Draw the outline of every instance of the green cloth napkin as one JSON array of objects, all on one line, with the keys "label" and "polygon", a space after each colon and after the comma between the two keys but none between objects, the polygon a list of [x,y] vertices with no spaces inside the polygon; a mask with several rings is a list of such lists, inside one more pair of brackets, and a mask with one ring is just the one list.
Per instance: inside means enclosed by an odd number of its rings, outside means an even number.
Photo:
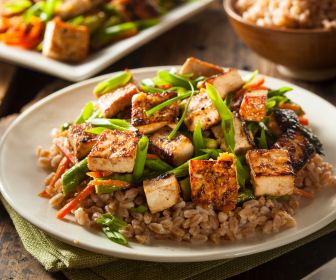
[{"label": "green cloth napkin", "polygon": [[216,279],[224,279],[238,274],[244,272],[269,261],[322,236],[336,230],[336,220],[321,230],[303,239],[285,246],[265,252],[244,257],[216,261],[187,263],[158,263],[118,259],[94,253],[65,244],[49,236],[25,220],[14,211],[3,198],[0,193],[0,198],[8,212],[27,251],[31,254],[49,271],[61,271],[70,279],[78,280],[101,279],[121,280],[136,279],[156,280],[163,279],[168,280],[205,279],[209,280]]}]

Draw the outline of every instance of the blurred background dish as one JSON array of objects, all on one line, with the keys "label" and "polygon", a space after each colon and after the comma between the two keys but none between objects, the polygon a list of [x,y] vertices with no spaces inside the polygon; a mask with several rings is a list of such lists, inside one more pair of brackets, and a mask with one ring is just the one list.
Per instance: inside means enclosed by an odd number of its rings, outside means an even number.
[{"label": "blurred background dish", "polygon": [[[54,3],[58,0],[44,0],[37,2],[28,8],[23,19],[19,16],[9,17],[0,12],[0,49],[0,59],[40,71],[72,81],[79,81],[92,76],[118,60],[146,43],[201,11],[215,0],[175,1],[159,1],[166,3],[179,3],[180,5],[169,6],[167,12],[160,13],[160,20],[156,17],[142,20],[136,15],[127,19],[123,22],[114,24],[115,16],[112,15],[103,20],[102,32],[97,29],[88,37],[86,23],[92,27],[93,18],[97,22],[102,11],[98,12],[95,16],[75,13],[70,20],[57,18],[46,18],[46,11],[39,12],[29,19],[34,22],[33,26],[28,26],[24,21],[27,17],[29,9],[40,3]],[[21,9],[24,3],[30,6],[33,1],[27,0],[10,0],[13,9],[17,8],[15,1],[19,1]],[[140,0],[128,1],[113,0],[109,2],[114,4],[130,2],[142,4]],[[15,28],[6,29],[6,24],[16,20],[20,21],[17,25],[13,23]],[[91,40],[98,38],[93,45]],[[113,24],[106,28],[105,24]],[[40,43],[44,35],[43,44]],[[129,5],[124,5],[132,10]],[[91,3],[95,1],[83,1]],[[134,29],[134,25],[139,26]]]},{"label": "blurred background dish", "polygon": [[224,8],[234,29],[242,41],[253,50],[260,55],[278,64],[277,70],[282,74],[294,78],[306,80],[322,80],[332,78],[336,75],[336,2],[328,0],[317,1],[267,0],[258,0],[254,1],[244,0],[224,0]]}]

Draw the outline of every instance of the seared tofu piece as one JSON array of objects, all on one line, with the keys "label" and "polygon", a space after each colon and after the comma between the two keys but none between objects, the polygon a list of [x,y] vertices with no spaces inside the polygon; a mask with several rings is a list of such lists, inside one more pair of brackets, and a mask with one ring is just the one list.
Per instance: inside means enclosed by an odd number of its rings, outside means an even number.
[{"label": "seared tofu piece", "polygon": [[168,139],[168,135],[171,133],[172,129],[169,127],[165,127],[154,133],[150,138],[150,143],[149,148],[151,153],[157,154],[160,158],[176,166],[178,166],[190,159],[193,155],[194,149],[193,145],[189,138],[185,136],[179,132],[176,133],[175,137],[171,140]]},{"label": "seared tofu piece", "polygon": [[157,177],[153,179],[143,181],[143,186],[147,202],[151,213],[154,213],[162,211],[171,207],[178,203],[180,199],[180,189],[178,181],[174,174],[165,174]]},{"label": "seared tofu piece", "polygon": [[254,192],[256,196],[261,196],[265,195],[278,196],[289,195],[293,194],[295,177],[293,169],[288,151],[280,149],[272,149],[268,150],[264,149],[259,149],[257,150],[251,150],[246,153],[246,158],[251,170],[252,183],[254,188]]},{"label": "seared tofu piece", "polygon": [[207,83],[211,83],[216,89],[222,98],[223,100],[230,92],[234,92],[239,89],[244,85],[244,82],[236,69],[230,69],[223,74],[219,74],[212,77],[206,80]]},{"label": "seared tofu piece", "polygon": [[217,110],[210,99],[205,91],[204,91],[192,97],[184,122],[187,127],[189,131],[193,132],[198,121],[200,121],[201,128],[204,130],[208,129],[220,122],[221,119]]},{"label": "seared tofu piece", "polygon": [[113,91],[114,92],[107,93],[103,95],[98,99],[97,103],[98,107],[102,113],[103,113],[104,117],[109,118],[114,116],[125,109],[131,105],[131,101],[134,94],[135,95],[139,91],[136,85],[132,83],[128,83],[128,84]]},{"label": "seared tofu piece", "polygon": [[157,17],[161,14],[160,13],[156,6],[155,1],[147,0],[113,0],[112,2],[113,6],[117,11],[120,16],[126,21],[130,21],[142,19],[147,19]]},{"label": "seared tofu piece", "polygon": [[189,169],[192,199],[193,203],[207,206],[212,205],[217,210],[226,212],[235,208],[237,202],[238,192],[237,172],[235,160],[231,154],[224,153],[216,160],[190,160],[189,165]]},{"label": "seared tofu piece", "polygon": [[173,92],[158,93],[152,94],[147,94],[142,92],[137,94],[132,97],[132,108],[131,121],[133,126],[137,128],[141,132],[146,134],[155,132],[157,130],[167,125],[172,125],[176,124],[179,110],[178,103],[176,102],[158,111],[149,117],[146,115],[146,111],[167,100],[173,98],[177,96],[177,94]]},{"label": "seared tofu piece", "polygon": [[89,133],[85,131],[93,127],[92,126],[91,124],[84,123],[82,124],[75,124],[70,127],[68,131],[67,136],[74,152],[76,157],[80,160],[89,154],[92,148],[97,142],[98,136],[95,134]]},{"label": "seared tofu piece", "polygon": [[68,0],[66,1],[62,1],[60,5],[58,6],[56,10],[56,14],[65,19],[71,18],[76,16],[81,15],[88,11],[93,9],[97,6],[101,4],[104,0]]},{"label": "seared tofu piece", "polygon": [[249,91],[244,95],[240,108],[239,112],[242,118],[247,121],[252,121],[259,122],[263,120],[266,114],[267,109],[266,106],[267,95],[268,91],[266,90],[252,90],[254,91]]},{"label": "seared tofu piece", "polygon": [[135,164],[137,145],[141,137],[135,132],[131,131],[105,130],[100,136],[97,142],[92,149],[88,157],[88,168],[92,171],[106,171],[122,173],[128,173],[132,172]]},{"label": "seared tofu piece", "polygon": [[[246,152],[254,147],[253,136],[248,130],[245,123],[235,111],[233,114],[233,122],[235,133],[235,138],[234,136],[235,144],[235,153],[240,154],[245,154]],[[212,126],[211,130],[220,146],[221,149],[226,150],[226,145],[223,132],[221,125],[218,125],[213,127]]]},{"label": "seared tofu piece", "polygon": [[42,53],[46,56],[58,60],[70,62],[79,62],[83,60],[87,57],[89,49],[89,36],[90,36],[88,28],[85,26],[75,25],[61,21],[59,18],[57,18],[47,23],[43,43],[43,48]]},{"label": "seared tofu piece", "polygon": [[185,62],[181,68],[179,72],[179,74],[193,74],[192,78],[195,78],[201,76],[209,77],[217,74],[221,74],[225,71],[220,67],[216,65],[203,61],[193,57],[189,57]]},{"label": "seared tofu piece", "polygon": [[315,154],[315,149],[312,143],[304,136],[302,132],[298,131],[291,130],[287,130],[285,133],[280,136],[272,148],[287,150],[291,159],[292,164],[295,171],[297,171],[302,168],[311,157],[311,156]]}]

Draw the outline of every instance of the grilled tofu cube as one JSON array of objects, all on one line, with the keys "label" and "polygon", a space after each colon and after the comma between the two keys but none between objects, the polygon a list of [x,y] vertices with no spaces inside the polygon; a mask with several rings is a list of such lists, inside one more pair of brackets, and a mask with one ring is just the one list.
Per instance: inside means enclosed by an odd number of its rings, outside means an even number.
[{"label": "grilled tofu cube", "polygon": [[92,125],[85,123],[81,124],[75,124],[70,127],[68,131],[67,136],[77,159],[81,159],[85,157],[85,156],[89,154],[92,148],[97,142],[98,136],[94,134],[85,131],[93,127],[92,126]]},{"label": "grilled tofu cube", "polygon": [[293,194],[295,177],[288,151],[279,149],[272,149],[268,150],[263,149],[251,150],[246,153],[246,158],[251,170],[252,183],[254,187],[255,196],[261,196],[265,195],[278,196],[289,195]]},{"label": "grilled tofu cube", "polygon": [[127,173],[132,172],[135,164],[137,145],[140,138],[136,132],[130,131],[109,130],[105,130],[99,137],[97,142],[92,149],[88,157],[88,168],[93,171],[106,171],[123,173]]},{"label": "grilled tofu cube", "polygon": [[107,93],[103,95],[98,99],[97,104],[101,112],[103,113],[104,117],[109,118],[114,116],[125,109],[131,105],[132,96],[136,94],[139,91],[136,85],[132,83],[128,83],[128,84],[113,91],[114,92]]},{"label": "grilled tofu cube", "polygon": [[56,14],[61,17],[66,19],[78,16],[83,14],[91,10],[92,10],[103,2],[103,0],[68,0],[66,1],[62,1],[60,5],[58,7],[57,5]]},{"label": "grilled tofu cube", "polygon": [[229,154],[222,154],[218,160],[190,160],[189,165],[189,169],[191,188],[192,201],[196,204],[207,205],[205,206],[211,205],[217,210],[226,212],[234,209],[237,202],[238,192],[237,172],[235,159]]},{"label": "grilled tofu cube", "polygon": [[168,140],[168,136],[172,130],[170,127],[165,127],[154,133],[150,138],[150,144],[149,146],[150,152],[159,155],[160,158],[174,165],[178,166],[190,159],[193,155],[194,149],[193,145],[189,138],[185,136],[179,132],[177,132],[173,140]]},{"label": "grilled tofu cube", "polygon": [[311,156],[315,154],[315,149],[312,143],[304,136],[302,132],[298,131],[291,130],[287,130],[285,133],[280,136],[272,148],[287,150],[291,159],[292,164],[295,171],[297,171],[302,168],[311,157]]},{"label": "grilled tofu cube", "polygon": [[184,122],[188,129],[192,132],[194,131],[198,121],[200,121],[201,128],[204,130],[208,129],[217,124],[221,120],[217,110],[208,96],[206,92],[203,91],[196,95],[192,97]]},{"label": "grilled tofu cube", "polygon": [[253,91],[249,91],[244,95],[240,108],[239,112],[242,118],[247,121],[254,121],[259,122],[263,120],[266,114],[266,109],[267,111],[266,104],[268,90],[253,90]]},{"label": "grilled tofu cube", "polygon": [[[245,123],[235,111],[233,114],[233,122],[235,133],[234,139],[235,141],[235,153],[240,154],[245,154],[247,150],[253,149],[254,145],[253,140],[253,136],[248,130]],[[221,125],[218,125],[213,127],[212,126],[211,130],[220,146],[221,149],[226,150],[226,145],[223,132]]]},{"label": "grilled tofu cube", "polygon": [[171,174],[164,174],[166,175],[161,175],[153,179],[143,181],[143,186],[148,206],[152,214],[153,213],[160,212],[173,206],[179,202],[180,198],[180,189],[179,184],[175,175]]},{"label": "grilled tofu cube", "polygon": [[275,109],[270,116],[268,124],[268,126],[271,130],[274,135],[279,136],[283,133],[287,131],[289,129],[295,130],[299,129],[301,125],[300,124],[298,118],[296,114],[293,110],[285,109]]},{"label": "grilled tofu cube", "polygon": [[158,111],[149,117],[146,115],[146,111],[167,100],[173,98],[177,96],[177,94],[173,92],[158,93],[152,94],[147,94],[142,92],[137,94],[132,97],[132,110],[131,121],[133,126],[137,128],[141,132],[146,134],[154,132],[159,129],[167,125],[173,125],[177,122],[177,118],[179,110],[178,104],[176,102]]},{"label": "grilled tofu cube", "polygon": [[46,28],[43,44],[43,48],[42,53],[46,56],[54,59],[71,62],[78,62],[83,60],[87,57],[89,49],[89,38],[90,36],[88,28],[85,26],[76,26],[72,24],[64,22],[57,18],[47,23]]},{"label": "grilled tofu cube", "polygon": [[209,77],[214,75],[223,73],[224,71],[222,68],[216,65],[197,59],[193,57],[189,57],[185,62],[181,68],[179,72],[179,74],[193,74],[193,78],[195,78],[201,76]]},{"label": "grilled tofu cube", "polygon": [[228,93],[233,92],[239,89],[243,86],[244,82],[236,69],[230,69],[223,74],[219,74],[212,77],[206,80],[207,83],[211,83],[216,89],[222,98],[223,100],[227,95]]}]

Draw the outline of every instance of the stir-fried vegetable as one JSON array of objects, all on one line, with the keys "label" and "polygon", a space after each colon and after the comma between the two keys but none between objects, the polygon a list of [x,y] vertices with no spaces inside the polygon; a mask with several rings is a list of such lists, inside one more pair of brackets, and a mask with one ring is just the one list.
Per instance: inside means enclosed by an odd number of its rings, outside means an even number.
[{"label": "stir-fried vegetable", "polygon": [[191,201],[191,191],[190,178],[188,177],[179,182],[181,188],[182,194],[184,201]]},{"label": "stir-fried vegetable", "polygon": [[96,97],[99,97],[110,91],[111,91],[128,83],[132,78],[132,74],[128,71],[124,71],[116,75],[109,79],[105,80],[101,82],[96,86],[94,90],[94,95],[95,93]]},{"label": "stir-fried vegetable", "polygon": [[76,164],[64,173],[62,177],[62,187],[64,195],[66,195],[76,190],[76,189],[87,177],[86,173],[89,171],[88,166],[88,162],[87,158],[83,159],[83,160]]},{"label": "stir-fried vegetable", "polygon": [[179,129],[184,121],[184,120],[189,109],[189,106],[193,96],[194,96],[195,92],[195,91],[194,87],[190,81],[189,82],[190,87],[192,91],[192,92],[186,106],[185,107],[182,116],[181,116],[179,121],[170,134],[169,133],[168,139],[171,140],[174,138],[176,133]]},{"label": "stir-fried vegetable", "polygon": [[131,208],[131,212],[132,211],[136,213],[140,213],[142,214],[148,211],[148,207],[145,205],[140,205],[134,208]]},{"label": "stir-fried vegetable", "polygon": [[193,142],[195,151],[195,155],[197,156],[201,154],[201,149],[205,148],[205,145],[202,133],[201,124],[200,126],[200,121],[198,121],[195,127],[195,129],[193,135]]},{"label": "stir-fried vegetable", "polygon": [[147,158],[145,162],[145,167],[146,167],[152,170],[159,171],[160,173],[164,173],[174,168],[167,163],[158,158],[156,159],[149,159]]},{"label": "stir-fried vegetable", "polygon": [[243,190],[238,193],[238,197],[237,202],[238,205],[242,205],[245,201],[251,200],[256,198],[255,197],[252,190],[247,188]]},{"label": "stir-fried vegetable", "polygon": [[114,242],[123,245],[127,245],[128,243],[127,239],[122,235],[119,231],[127,226],[127,223],[117,217],[107,213],[106,214],[102,214],[96,221],[96,223],[103,226],[102,230],[109,239]]},{"label": "stir-fried vegetable", "polygon": [[77,118],[75,122],[78,124],[84,123],[86,121],[91,117],[94,112],[95,108],[93,102],[88,102],[84,108],[82,109],[81,113]]},{"label": "stir-fried vegetable", "polygon": [[184,99],[190,97],[192,93],[190,92],[183,94],[179,96],[177,96],[166,101],[161,103],[158,105],[146,111],[146,114],[148,117],[153,115],[153,114],[166,107],[171,105],[172,104],[176,102]]},{"label": "stir-fried vegetable", "polygon": [[158,77],[162,80],[174,86],[180,87],[187,88],[191,90],[193,89],[193,86],[188,79],[187,79],[181,75],[175,74],[177,73],[172,73],[165,70],[163,70],[158,72]]},{"label": "stir-fried vegetable", "polygon": [[20,0],[16,1],[11,1],[7,3],[4,4],[4,10],[9,12],[15,14],[25,11],[27,9],[32,6],[32,2],[28,0]]},{"label": "stir-fried vegetable", "polygon": [[62,219],[73,210],[77,207],[77,205],[91,194],[94,189],[94,186],[92,185],[88,185],[88,186],[84,188],[81,192],[77,194],[73,200],[72,200],[67,204],[60,210],[57,212],[56,217],[60,219]]},{"label": "stir-fried vegetable", "polygon": [[[168,173],[174,174],[177,178],[179,178],[183,177],[188,176],[189,172],[189,160],[183,164],[169,171]],[[192,160],[206,160],[210,158],[210,156],[209,154],[205,154],[191,159]]]},{"label": "stir-fried vegetable", "polygon": [[134,130],[130,123],[125,120],[117,119],[111,119],[95,118],[97,119],[92,119],[88,120],[88,123],[90,123],[95,126],[100,128],[98,130],[90,130],[89,128],[89,131],[94,131],[90,133],[98,134],[99,131],[103,131],[101,128],[105,128],[113,130],[119,130],[123,131],[130,130]]},{"label": "stir-fried vegetable", "polygon": [[234,131],[233,118],[232,113],[226,104],[222,99],[217,91],[214,86],[208,83],[206,85],[206,90],[209,97],[216,108],[221,118],[221,126],[224,134],[224,138],[226,143],[227,148],[229,152],[233,152],[234,150],[235,145],[234,138]]},{"label": "stir-fried vegetable", "polygon": [[147,136],[142,136],[142,137],[138,143],[137,148],[135,164],[133,172],[133,180],[134,182],[138,182],[143,176],[146,159],[148,147],[149,145],[149,140]]}]

